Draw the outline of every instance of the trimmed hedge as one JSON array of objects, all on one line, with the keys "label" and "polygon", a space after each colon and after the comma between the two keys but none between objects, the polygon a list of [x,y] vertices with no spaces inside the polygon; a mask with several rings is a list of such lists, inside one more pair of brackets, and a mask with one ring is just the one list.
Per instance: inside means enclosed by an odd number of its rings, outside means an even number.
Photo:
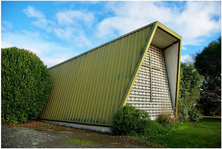
[{"label": "trimmed hedge", "polygon": [[38,115],[42,110],[46,102],[48,95],[49,90],[51,86],[50,76],[46,65],[40,60],[38,56],[27,50],[19,49],[15,47],[10,47],[12,48],[7,48],[1,49],[1,109],[1,120],[2,124],[16,124],[28,122],[29,119],[36,119]]}]

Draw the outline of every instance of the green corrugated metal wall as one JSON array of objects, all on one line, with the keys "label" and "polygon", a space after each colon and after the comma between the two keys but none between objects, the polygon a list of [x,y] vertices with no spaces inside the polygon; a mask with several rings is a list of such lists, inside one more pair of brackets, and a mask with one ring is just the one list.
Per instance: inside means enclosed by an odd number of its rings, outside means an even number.
[{"label": "green corrugated metal wall", "polygon": [[52,87],[49,94],[49,98],[47,99],[47,103],[42,112],[40,113],[39,118],[46,119],[64,121],[92,124],[103,125],[111,125],[113,114],[126,102],[126,98],[133,81],[146,49],[154,29],[155,23],[152,24],[130,33],[80,55],[50,69],[50,73],[52,81]]}]

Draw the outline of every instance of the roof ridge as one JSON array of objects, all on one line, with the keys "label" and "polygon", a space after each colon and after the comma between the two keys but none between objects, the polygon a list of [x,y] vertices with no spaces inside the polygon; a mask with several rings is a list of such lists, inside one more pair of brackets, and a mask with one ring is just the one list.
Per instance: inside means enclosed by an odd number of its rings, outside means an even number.
[{"label": "roof ridge", "polygon": [[123,35],[107,42],[91,49],[78,55],[71,58],[55,65],[47,69],[51,69],[65,63],[74,59],[82,56],[88,53],[98,49],[99,48],[111,43],[123,38],[129,35],[136,33],[136,32],[146,28],[152,25],[153,25],[159,21],[156,21],[154,22],[139,28]]}]

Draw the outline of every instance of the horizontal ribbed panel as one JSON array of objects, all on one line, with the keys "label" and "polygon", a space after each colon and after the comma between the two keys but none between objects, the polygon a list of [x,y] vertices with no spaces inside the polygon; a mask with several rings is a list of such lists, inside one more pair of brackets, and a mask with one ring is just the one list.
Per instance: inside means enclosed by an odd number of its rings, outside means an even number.
[{"label": "horizontal ribbed panel", "polygon": [[157,28],[157,29],[151,44],[156,47],[161,48],[159,49],[163,49],[177,41],[178,41],[178,39],[174,37],[165,31],[159,28]]},{"label": "horizontal ribbed panel", "polygon": [[46,119],[74,122],[103,125],[111,125],[113,116],[118,109],[123,105],[121,105],[125,100],[123,98],[126,93],[129,83],[132,78],[141,57],[142,52],[146,46],[149,37],[150,37],[152,25],[150,25],[127,35],[112,41],[97,48],[67,61],[59,65],[53,67],[49,70],[52,81],[52,87],[49,94],[49,98],[47,99],[47,103],[42,112],[40,113],[39,118]]}]

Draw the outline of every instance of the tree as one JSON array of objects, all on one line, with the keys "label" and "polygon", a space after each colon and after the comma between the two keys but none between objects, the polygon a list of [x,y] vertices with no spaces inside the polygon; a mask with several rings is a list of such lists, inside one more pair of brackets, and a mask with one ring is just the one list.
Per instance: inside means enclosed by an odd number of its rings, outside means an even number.
[{"label": "tree", "polygon": [[12,48],[7,48],[1,49],[1,124],[13,124],[24,123],[31,119],[36,119],[38,114],[43,108],[46,102],[51,84],[49,72],[47,68],[41,60],[33,53],[27,50],[19,49],[15,47],[10,47]]},{"label": "tree", "polygon": [[221,37],[220,37],[215,41],[213,41],[206,47],[200,52],[195,54],[195,61],[194,65],[197,70],[203,77],[203,81],[201,87],[201,93],[200,97],[198,101],[198,108],[201,109],[203,114],[206,115],[211,115],[220,114],[221,110]]},{"label": "tree", "polygon": [[[195,120],[193,114],[195,110],[198,113],[196,110],[196,108],[193,108],[197,101],[196,99],[198,98],[200,94],[200,90],[199,87],[201,83],[202,79],[202,78],[199,74],[195,69],[193,65],[188,65],[185,63],[181,63],[180,80],[180,85],[179,104],[179,113],[183,121]],[[199,120],[200,116],[201,115],[196,115],[197,120]]]},{"label": "tree", "polygon": [[221,37],[219,37],[216,41],[212,41],[209,45],[202,50],[202,52],[196,53],[194,65],[199,74],[203,76],[202,89],[205,92],[214,92],[219,89],[221,88]]},{"label": "tree", "polygon": [[180,81],[180,99],[183,99],[185,103],[186,102],[190,103],[190,99],[191,100],[198,98],[200,91],[199,87],[201,83],[202,79],[202,78],[199,74],[195,69],[193,65],[188,65],[185,63],[181,63]]}]

